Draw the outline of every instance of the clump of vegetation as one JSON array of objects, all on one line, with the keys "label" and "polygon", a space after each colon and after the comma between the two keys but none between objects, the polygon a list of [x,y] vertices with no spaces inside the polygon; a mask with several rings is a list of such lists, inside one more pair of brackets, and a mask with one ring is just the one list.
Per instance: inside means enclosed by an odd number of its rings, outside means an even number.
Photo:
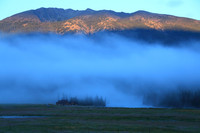
[{"label": "clump of vegetation", "polygon": [[79,99],[76,97],[67,98],[66,96],[66,98],[62,98],[62,99],[57,101],[56,104],[57,105],[63,105],[63,106],[67,105],[71,105],[84,106],[94,106],[105,107],[106,105],[106,100],[101,97],[96,96],[95,98],[89,97],[87,97],[83,99]]},{"label": "clump of vegetation", "polygon": [[200,89],[184,89],[184,88],[179,90],[166,92],[162,94],[157,94],[152,92],[152,93],[147,94],[146,98],[145,96],[144,99],[144,103],[148,105],[152,105],[156,107],[164,107],[181,108],[200,108]]}]

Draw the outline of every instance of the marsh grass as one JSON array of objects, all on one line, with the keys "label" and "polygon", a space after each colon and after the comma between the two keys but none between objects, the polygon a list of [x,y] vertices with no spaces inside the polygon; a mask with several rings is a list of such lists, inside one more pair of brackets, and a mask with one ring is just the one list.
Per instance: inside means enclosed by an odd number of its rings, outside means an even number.
[{"label": "marsh grass", "polygon": [[95,107],[73,106],[40,105],[0,105],[0,116],[6,115],[43,116],[48,116],[44,118],[17,119],[0,119],[0,133],[38,133],[42,133],[46,132],[50,133],[71,132],[122,132],[159,133],[177,133],[188,132],[195,133],[200,132],[200,110],[192,109],[170,109],[136,108],[117,108]]}]

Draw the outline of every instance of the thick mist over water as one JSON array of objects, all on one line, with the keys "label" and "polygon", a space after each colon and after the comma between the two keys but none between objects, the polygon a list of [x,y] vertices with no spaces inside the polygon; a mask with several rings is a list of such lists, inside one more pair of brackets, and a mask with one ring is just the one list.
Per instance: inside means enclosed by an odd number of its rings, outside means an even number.
[{"label": "thick mist over water", "polygon": [[179,97],[180,91],[185,90],[191,93],[197,94],[200,88],[200,43],[191,41],[180,42],[181,45],[176,45],[168,47],[158,43],[154,44],[149,44],[144,42],[131,40],[115,35],[106,34],[104,36],[93,38],[82,35],[68,35],[64,36],[52,35],[43,35],[36,34],[32,35],[23,35],[1,36],[0,41],[0,103],[54,103],[64,95],[70,97],[79,97],[79,98],[100,96],[106,99],[107,107],[138,107],[157,106],[161,107],[168,106],[163,100],[169,102],[167,96]]}]

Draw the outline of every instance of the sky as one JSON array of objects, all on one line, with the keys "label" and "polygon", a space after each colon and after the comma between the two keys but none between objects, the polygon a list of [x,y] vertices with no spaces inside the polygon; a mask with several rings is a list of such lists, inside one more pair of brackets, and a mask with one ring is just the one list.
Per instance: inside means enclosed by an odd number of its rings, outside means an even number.
[{"label": "sky", "polygon": [[200,4],[200,0],[0,0],[0,20],[20,12],[32,9],[36,9],[42,7],[52,7],[68,9],[69,8],[79,10],[84,10],[88,8],[94,9],[95,10],[99,10],[103,9],[112,10],[120,12],[122,11],[125,12],[130,12],[128,13],[134,12],[138,10],[144,10],[155,13],[168,14],[177,16],[186,17],[192,18],[200,20],[200,13],[199,15],[200,10],[199,8]]}]

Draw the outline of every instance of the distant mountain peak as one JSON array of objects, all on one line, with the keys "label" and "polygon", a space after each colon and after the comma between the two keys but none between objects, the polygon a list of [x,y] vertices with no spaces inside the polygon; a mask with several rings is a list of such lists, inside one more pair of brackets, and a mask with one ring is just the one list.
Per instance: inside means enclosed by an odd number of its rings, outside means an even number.
[{"label": "distant mountain peak", "polygon": [[90,8],[88,8],[84,11],[93,11],[91,12],[96,11]]},{"label": "distant mountain peak", "polygon": [[150,12],[143,10],[139,10],[135,12],[133,13],[135,14],[150,14]]}]

